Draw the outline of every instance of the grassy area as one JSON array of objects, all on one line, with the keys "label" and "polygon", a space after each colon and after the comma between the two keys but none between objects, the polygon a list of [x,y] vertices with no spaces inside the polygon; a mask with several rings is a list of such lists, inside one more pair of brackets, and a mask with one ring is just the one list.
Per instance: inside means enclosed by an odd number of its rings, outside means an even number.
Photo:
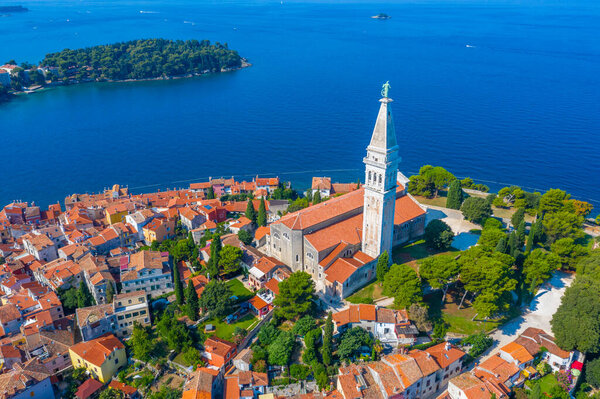
[{"label": "grassy area", "polygon": [[489,331],[497,327],[504,322],[504,319],[491,320],[485,321],[476,319],[472,320],[476,312],[466,300],[461,309],[457,308],[462,297],[462,292],[451,292],[449,291],[444,304],[441,304],[441,292],[436,292],[424,298],[429,306],[429,311],[431,319],[437,319],[441,317],[449,326],[448,331],[454,333],[470,335],[482,331]]},{"label": "grassy area", "polygon": [[378,281],[374,281],[345,299],[349,302],[357,304],[362,303],[372,303],[379,298],[383,297],[382,288]]},{"label": "grassy area", "polygon": [[240,303],[246,301],[254,296],[253,292],[248,289],[244,286],[242,282],[236,279],[232,279],[227,282],[227,284],[231,290],[232,294],[238,297],[238,302]]},{"label": "grassy area", "polygon": [[446,202],[447,198],[446,197],[447,193],[445,191],[441,191],[438,196],[439,197],[433,198],[428,198],[420,196],[414,196],[417,201],[422,204],[427,205],[442,207],[446,207]]},{"label": "grassy area", "polygon": [[213,324],[216,330],[213,334],[212,332],[211,335],[215,335],[220,338],[227,340],[231,340],[235,329],[238,327],[249,330],[252,325],[257,322],[257,318],[253,314],[249,313],[233,323],[227,324],[225,320],[220,320],[216,318],[210,319],[202,324],[201,328],[203,332],[205,324]]},{"label": "grassy area", "polygon": [[180,352],[174,359],[173,357],[173,362],[177,363],[186,367],[192,366],[184,359],[183,354],[183,352]]},{"label": "grassy area", "polygon": [[558,382],[556,378],[553,374],[548,374],[538,380],[529,380],[524,383],[531,388],[536,384],[540,384],[542,394],[549,394],[553,387],[558,385]]}]

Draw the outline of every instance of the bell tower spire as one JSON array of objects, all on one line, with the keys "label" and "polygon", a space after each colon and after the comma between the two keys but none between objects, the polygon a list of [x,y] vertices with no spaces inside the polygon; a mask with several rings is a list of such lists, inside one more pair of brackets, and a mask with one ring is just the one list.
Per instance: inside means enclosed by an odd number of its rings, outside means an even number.
[{"label": "bell tower spire", "polygon": [[376,259],[384,250],[391,254],[393,235],[398,164],[400,160],[398,153],[398,147],[390,104],[394,101],[388,97],[390,86],[388,81],[383,85],[381,103],[369,146],[367,148],[367,154],[363,161],[365,165],[365,190],[364,197],[362,251]]}]

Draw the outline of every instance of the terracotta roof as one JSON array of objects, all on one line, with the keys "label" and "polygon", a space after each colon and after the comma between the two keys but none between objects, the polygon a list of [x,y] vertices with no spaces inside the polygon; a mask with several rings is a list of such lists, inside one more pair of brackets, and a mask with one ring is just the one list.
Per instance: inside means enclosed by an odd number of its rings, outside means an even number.
[{"label": "terracotta roof", "polygon": [[97,380],[90,378],[82,383],[78,388],[74,396],[80,399],[86,399],[90,397],[95,393],[101,388],[102,388],[103,384]]},{"label": "terracotta roof", "polygon": [[137,389],[128,385],[115,380],[112,380],[108,386],[113,389],[118,390],[122,392],[127,395],[132,395],[136,393]]},{"label": "terracotta roof", "polygon": [[362,232],[363,217],[362,213],[339,222],[309,234],[305,234],[304,238],[319,252],[335,246],[342,242],[344,242],[348,244],[357,245],[361,242]]},{"label": "terracotta roof", "polygon": [[259,260],[254,266],[264,273],[267,274],[277,267],[283,265],[283,263],[272,257],[264,256],[259,259]]},{"label": "terracotta roof", "polygon": [[526,363],[527,362],[533,360],[533,356],[529,353],[525,347],[513,341],[499,349],[508,354],[515,360],[520,364]]},{"label": "terracotta roof", "polygon": [[257,228],[255,232],[255,238],[256,240],[260,240],[266,235],[270,234],[270,227],[268,226],[261,226]]},{"label": "terracotta roof", "polygon": [[108,333],[96,339],[85,342],[81,342],[71,347],[70,350],[74,352],[79,356],[89,362],[99,367],[105,362],[105,357],[111,354],[117,349],[124,349],[124,346],[119,339],[112,334]]},{"label": "terracotta roof", "polygon": [[260,310],[268,306],[268,304],[262,299],[259,296],[255,295],[248,301],[255,309]]},{"label": "terracotta roof", "polygon": [[227,377],[225,380],[225,387],[224,396],[222,396],[226,399],[239,399],[240,395],[240,392],[238,379],[237,375],[232,377]]},{"label": "terracotta roof", "polygon": [[13,370],[0,375],[0,399],[6,399],[14,397],[32,385],[36,384],[52,376],[36,357],[35,358],[21,365],[17,363],[13,366]]},{"label": "terracotta roof", "polygon": [[250,385],[254,387],[264,386],[268,386],[268,377],[266,373],[260,373],[252,371],[240,371],[238,374],[238,380],[240,385]]},{"label": "terracotta roof", "polygon": [[207,368],[200,367],[192,374],[190,378],[185,384],[182,399],[211,399],[212,395],[212,384],[214,377],[211,373],[207,372]]},{"label": "terracotta roof", "polygon": [[396,199],[395,207],[394,224],[396,225],[400,225],[419,216],[425,215],[426,211],[409,195],[404,195]]},{"label": "terracotta roof", "polygon": [[276,222],[276,224],[281,223],[294,230],[301,230],[309,228],[324,221],[356,210],[362,208],[364,201],[363,194],[365,189],[360,189],[350,193],[346,194],[286,215]]},{"label": "terracotta roof", "polygon": [[279,286],[279,282],[277,279],[273,278],[270,279],[270,280],[265,283],[265,288],[269,289],[271,291],[276,295],[280,294],[279,293],[279,289],[278,284]]},{"label": "terracotta roof", "polygon": [[463,357],[466,353],[458,349],[452,345],[447,343],[441,343],[425,350],[425,352],[429,353],[434,358],[441,368],[445,368]]},{"label": "terracotta roof", "polygon": [[410,356],[415,359],[416,362],[422,373],[425,377],[434,373],[438,370],[440,370],[440,367],[432,356],[428,355],[426,352],[422,351],[415,350],[410,352]]},{"label": "terracotta roof", "polygon": [[0,306],[0,323],[5,324],[11,321],[21,318],[21,314],[15,305],[11,303],[8,304]]},{"label": "terracotta roof", "polygon": [[213,353],[223,357],[225,357],[227,353],[236,348],[235,344],[217,337],[212,336],[206,339],[205,344],[204,342],[205,351],[209,353]]},{"label": "terracotta roof", "polygon": [[81,327],[91,323],[93,323],[105,317],[105,315],[112,315],[114,311],[112,304],[103,304],[91,306],[90,307],[78,308],[76,310],[76,315],[78,326]]},{"label": "terracotta roof", "polygon": [[452,378],[450,382],[462,391],[465,395],[467,399],[490,399],[492,395],[490,391],[487,388],[485,383],[470,373],[467,372]]},{"label": "terracotta roof", "polygon": [[388,397],[393,397],[399,394],[404,391],[404,387],[398,378],[393,368],[383,362],[373,362],[366,365],[379,376],[379,380],[385,391]]},{"label": "terracotta roof", "polygon": [[312,184],[311,186],[312,190],[331,190],[331,178],[329,177],[313,177],[312,180]]},{"label": "terracotta roof", "polygon": [[487,359],[476,367],[474,370],[475,377],[494,378],[499,382],[504,383],[520,372],[519,367],[513,363],[510,363],[503,359],[498,355],[494,355]]},{"label": "terracotta roof", "polygon": [[10,344],[0,345],[0,355],[2,359],[15,358],[21,359],[21,353],[19,349]]}]

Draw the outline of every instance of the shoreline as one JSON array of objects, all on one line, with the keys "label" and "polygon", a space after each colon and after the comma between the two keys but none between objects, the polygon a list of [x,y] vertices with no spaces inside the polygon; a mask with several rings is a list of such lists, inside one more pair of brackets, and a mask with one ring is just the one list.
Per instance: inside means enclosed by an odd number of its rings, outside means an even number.
[{"label": "shoreline", "polygon": [[90,83],[125,83],[151,81],[153,81],[187,79],[204,76],[230,72],[241,70],[252,66],[252,64],[244,60],[242,60],[241,66],[236,68],[226,68],[218,72],[196,73],[183,75],[167,76],[162,76],[153,78],[131,79],[119,79],[115,80],[107,79],[100,79],[76,81],[56,82],[43,86],[32,89],[28,89],[15,92],[9,92],[6,99],[2,100],[0,98],[0,104],[10,101],[13,96],[15,97],[34,94],[40,92],[56,87],[71,86]]}]

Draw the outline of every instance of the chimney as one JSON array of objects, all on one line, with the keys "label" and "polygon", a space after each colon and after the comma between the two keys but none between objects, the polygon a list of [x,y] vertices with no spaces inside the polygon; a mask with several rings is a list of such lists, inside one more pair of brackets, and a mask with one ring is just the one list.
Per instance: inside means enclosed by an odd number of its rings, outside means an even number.
[{"label": "chimney", "polygon": [[426,352],[426,356],[428,360],[429,359],[431,358],[431,354],[428,352]]},{"label": "chimney", "polygon": [[448,351],[451,349],[451,344],[448,342],[446,342],[445,345],[445,350]]}]

